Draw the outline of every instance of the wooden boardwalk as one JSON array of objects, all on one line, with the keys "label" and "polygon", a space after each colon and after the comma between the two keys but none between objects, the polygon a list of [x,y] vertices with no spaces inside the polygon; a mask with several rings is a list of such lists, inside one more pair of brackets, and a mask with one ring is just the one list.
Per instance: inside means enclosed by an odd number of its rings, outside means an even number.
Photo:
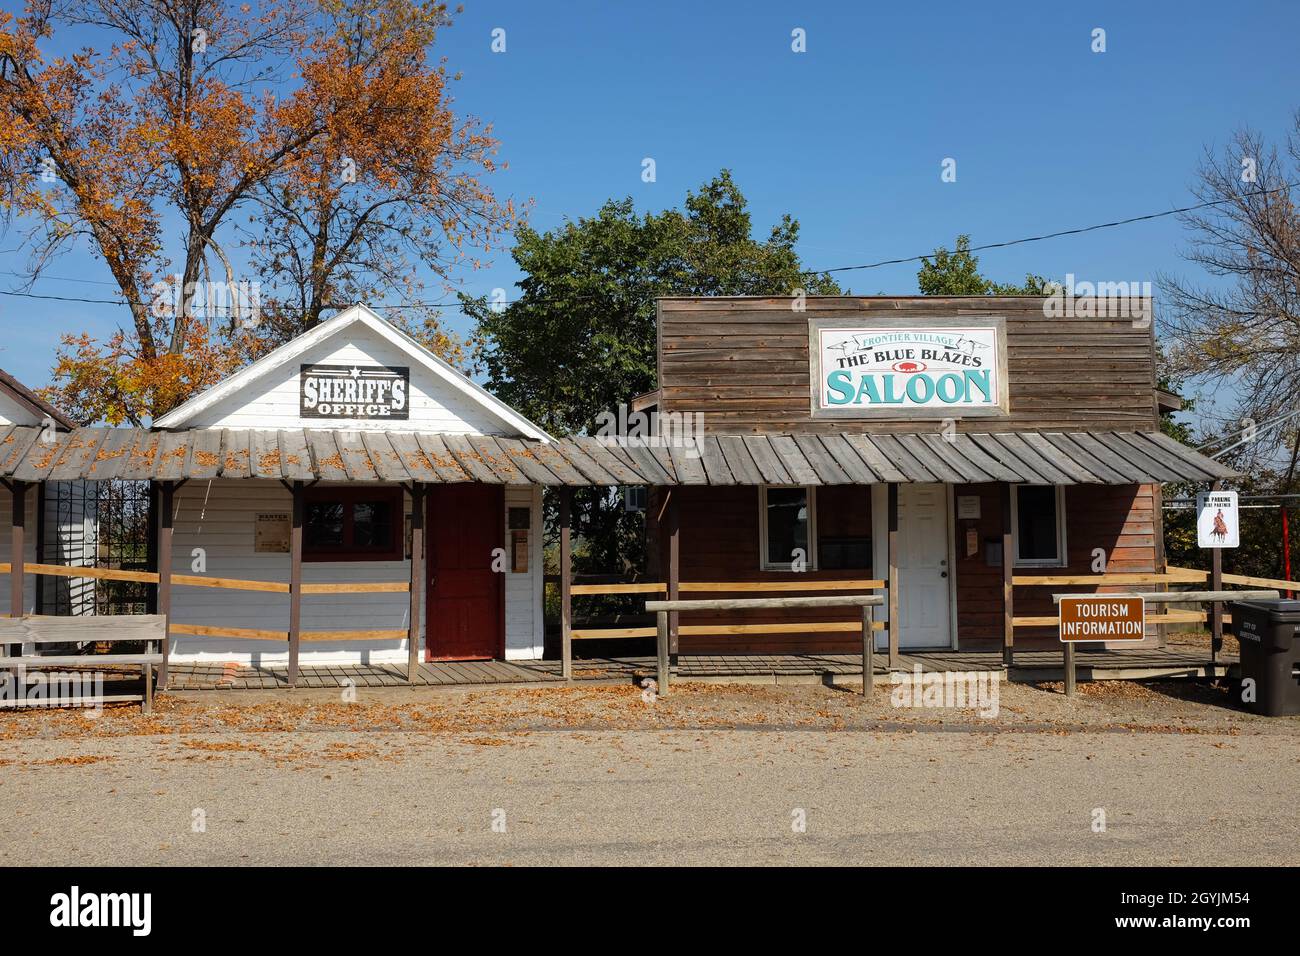
[{"label": "wooden boardwalk", "polygon": [[[796,682],[861,680],[861,658],[854,655],[782,655],[682,656],[674,676],[679,680]],[[1076,657],[1079,680],[1135,679],[1224,676],[1236,671],[1237,657],[1221,654],[1218,665],[1212,669],[1203,650],[1168,646],[1078,653]],[[413,686],[470,687],[564,684],[559,661],[492,661],[422,663]],[[286,668],[215,663],[189,664],[173,662],[169,689],[176,691],[232,689],[287,689]],[[404,666],[392,665],[332,665],[300,668],[298,687],[317,688],[407,686]],[[900,654],[898,670],[912,674],[917,666],[925,673],[1002,670],[1000,650],[966,652],[932,651]],[[574,660],[574,682],[630,682],[655,673],[654,657],[622,657]],[[1062,653],[1056,650],[1018,651],[1007,679],[1015,681],[1062,680]],[[889,675],[887,656],[879,653],[875,659],[876,674]]]}]

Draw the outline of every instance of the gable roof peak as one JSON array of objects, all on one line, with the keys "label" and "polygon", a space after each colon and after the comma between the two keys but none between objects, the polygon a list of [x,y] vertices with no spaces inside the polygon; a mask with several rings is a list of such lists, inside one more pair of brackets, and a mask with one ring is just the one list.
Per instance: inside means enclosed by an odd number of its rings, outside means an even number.
[{"label": "gable roof peak", "polygon": [[539,426],[529,420],[366,305],[357,303],[283,344],[266,355],[153,421],[154,428],[171,429],[189,427],[196,416],[241,391],[272,372],[292,362],[317,345],[355,325],[361,324],[409,355],[414,364],[424,369],[461,396],[524,436],[542,441],[551,441],[550,436]]}]

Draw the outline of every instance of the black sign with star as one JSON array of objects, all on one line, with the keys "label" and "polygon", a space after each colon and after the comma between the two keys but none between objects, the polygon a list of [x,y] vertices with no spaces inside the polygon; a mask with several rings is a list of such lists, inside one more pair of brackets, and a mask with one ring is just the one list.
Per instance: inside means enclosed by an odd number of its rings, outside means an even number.
[{"label": "black sign with star", "polygon": [[368,420],[382,419],[405,420],[409,419],[409,367],[317,364],[300,366],[300,413],[302,418],[325,419]]}]

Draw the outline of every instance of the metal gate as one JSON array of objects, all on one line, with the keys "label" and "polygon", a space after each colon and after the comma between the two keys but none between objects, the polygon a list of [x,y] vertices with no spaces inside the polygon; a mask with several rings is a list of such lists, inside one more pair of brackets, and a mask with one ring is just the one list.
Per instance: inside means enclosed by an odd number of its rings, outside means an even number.
[{"label": "metal gate", "polygon": [[[48,482],[41,517],[44,526],[40,538],[44,552],[41,561],[52,564],[132,571],[154,571],[153,526],[150,481]],[[152,585],[136,582],[38,576],[37,613],[68,616],[145,614],[154,613],[156,598]]]}]

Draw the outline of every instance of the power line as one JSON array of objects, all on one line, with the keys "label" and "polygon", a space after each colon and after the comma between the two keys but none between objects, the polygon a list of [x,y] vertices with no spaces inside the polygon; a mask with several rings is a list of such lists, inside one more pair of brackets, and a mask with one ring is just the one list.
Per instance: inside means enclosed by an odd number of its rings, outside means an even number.
[{"label": "power line", "polygon": [[[975,252],[1008,247],[1144,222],[1221,205],[1235,201],[1236,196],[1117,220],[1027,237],[969,247],[968,251]],[[918,255],[881,260],[864,264],[801,271],[799,275],[826,275],[834,273],[872,269],[890,265],[908,264],[934,258],[934,251]],[[94,304],[127,305],[128,299],[99,299],[31,293],[0,289],[0,295],[19,296],[36,299]],[[449,300],[433,302],[423,301],[371,305],[375,309],[398,310],[403,309],[438,308],[454,304]],[[1264,196],[1287,191],[1300,186],[1300,180],[1270,189],[1256,191],[1251,195]],[[492,303],[507,305],[527,301],[523,299],[507,299]],[[531,301],[564,303],[570,299],[535,299]],[[93,281],[65,279],[61,281]],[[136,305],[149,305],[137,301]]]},{"label": "power line", "polygon": [[[40,274],[34,278],[50,281],[54,281],[102,285],[117,286],[116,282],[109,280],[100,280],[63,276]],[[30,277],[29,274],[5,270],[3,274],[25,279]]]},{"label": "power line", "polygon": [[79,297],[51,295],[9,290],[0,290],[0,295],[20,297],[43,300],[73,302],[95,304],[127,305],[129,300],[121,299],[95,299]]},{"label": "power line", "polygon": [[[1018,239],[986,244],[970,247],[970,252],[1001,248],[1121,226],[1180,214],[1232,202],[1237,197],[1231,197],[1139,216]],[[878,268],[887,265],[904,264],[933,258],[934,252],[921,255],[877,261],[872,263],[818,270],[807,270],[802,273],[806,275],[823,274]],[[1253,195],[1264,196],[1279,192],[1287,191],[1300,185],[1298,181],[1268,190],[1256,190]]]},{"label": "power line", "polygon": [[[1213,453],[1209,457],[1216,459],[1241,446],[1252,443],[1260,437],[1260,432],[1273,430],[1285,422],[1300,415],[1300,409],[1293,411],[1263,424],[1249,426],[1238,434],[1248,434],[1246,437]],[[1209,442],[1210,446],[1218,442]]]},{"label": "power line", "polygon": [[1250,433],[1257,434],[1260,429],[1269,428],[1288,419],[1300,414],[1300,410],[1285,413],[1260,423],[1244,417],[1241,421],[1248,423],[1241,429],[1207,440],[1196,446],[1197,450],[1203,452],[1207,449],[1236,437]]}]

